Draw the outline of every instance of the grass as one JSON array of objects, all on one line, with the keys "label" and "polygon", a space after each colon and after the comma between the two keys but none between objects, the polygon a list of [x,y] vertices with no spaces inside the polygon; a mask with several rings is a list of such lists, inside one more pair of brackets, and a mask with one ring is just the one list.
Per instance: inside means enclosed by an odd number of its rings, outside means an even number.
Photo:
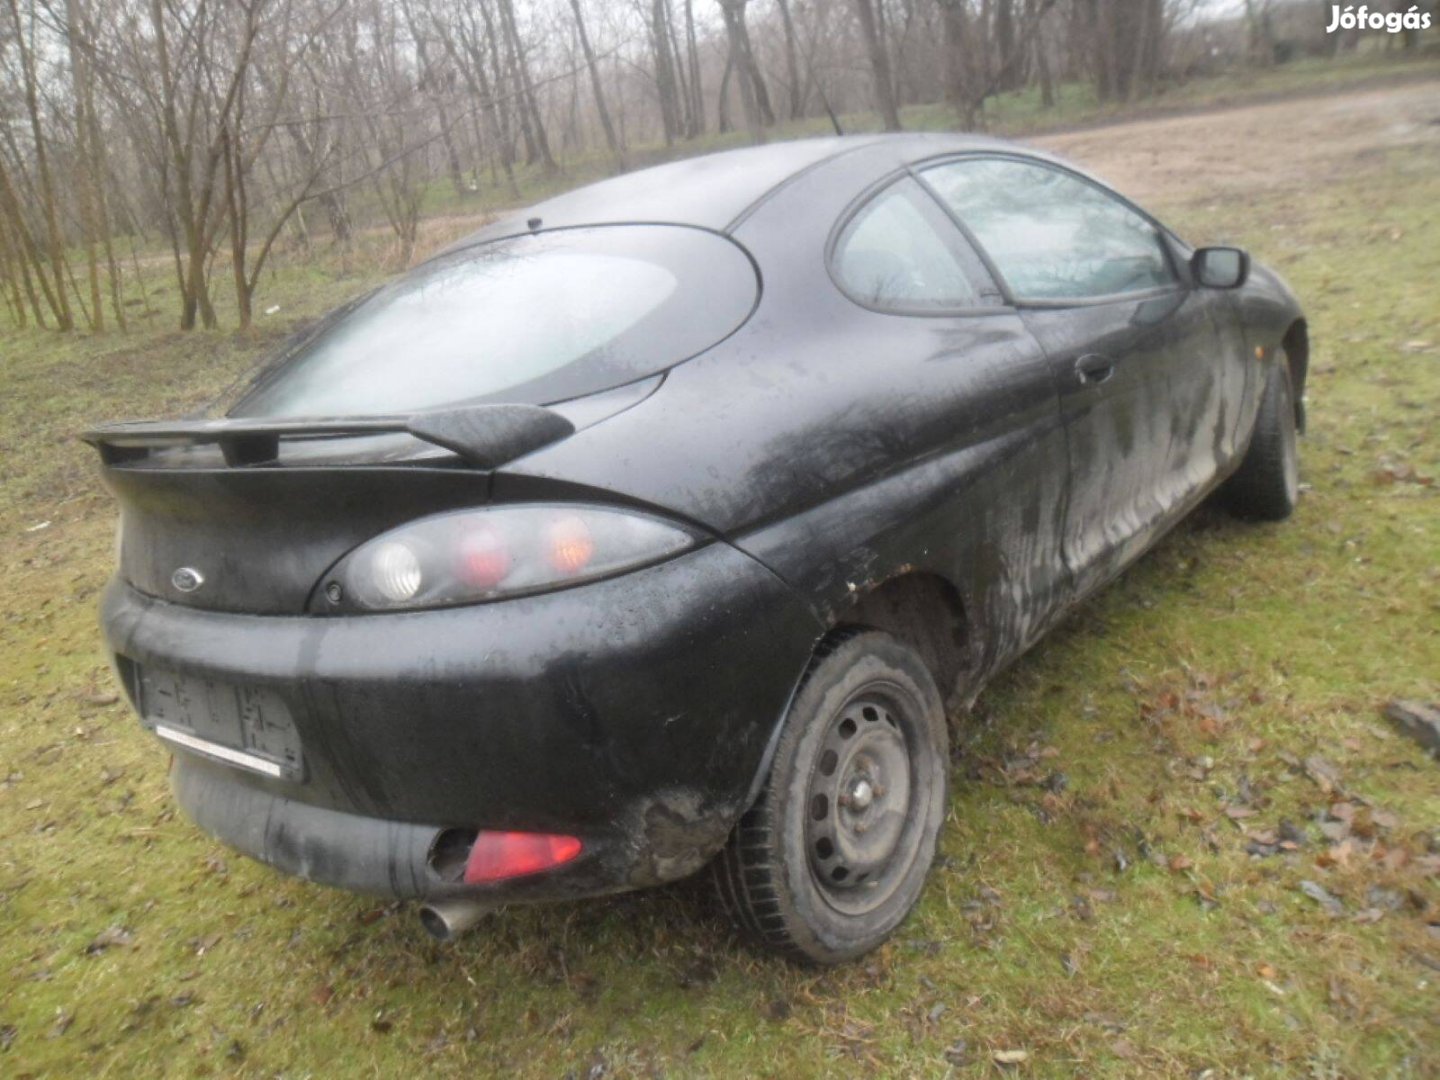
[{"label": "grass", "polygon": [[[171,809],[161,752],[117,702],[97,641],[94,601],[109,569],[112,510],[74,433],[95,420],[194,408],[232,380],[291,325],[371,280],[374,270],[282,268],[266,301],[283,309],[252,335],[151,333],[104,337],[9,333],[0,338],[0,533],[4,538],[0,642],[0,1071],[8,1076],[123,1075],[826,1075],[1243,1076],[1426,1076],[1440,1071],[1439,771],[1379,717],[1389,698],[1440,700],[1440,522],[1435,418],[1440,397],[1440,170],[1433,149],[1359,156],[1326,182],[1266,191],[1222,206],[1186,197],[1155,208],[1187,234],[1236,238],[1284,272],[1308,303],[1314,344],[1302,506],[1288,524],[1246,527],[1205,509],[1004,675],[957,726],[960,748],[942,861],[914,918],[873,958],[833,972],[804,971],[744,948],[694,884],[582,904],[505,911],[450,949],[427,941],[409,910],[283,879],[209,842]],[[1303,881],[1324,888],[1338,915],[1301,890]],[[1022,1051],[1024,1063],[1001,1067],[995,1054]]]}]

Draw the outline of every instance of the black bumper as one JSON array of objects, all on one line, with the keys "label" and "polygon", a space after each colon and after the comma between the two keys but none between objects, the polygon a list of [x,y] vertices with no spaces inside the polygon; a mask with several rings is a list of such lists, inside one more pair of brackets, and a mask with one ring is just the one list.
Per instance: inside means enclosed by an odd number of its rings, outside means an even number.
[{"label": "black bumper", "polygon": [[[718,542],[654,567],[562,592],[447,610],[345,617],[236,615],[201,611],[154,600],[114,581],[102,601],[105,634],[134,695],[136,670],[145,665],[270,691],[286,703],[302,748],[302,769],[293,778],[270,778],[177,749],[172,779],[180,804],[204,830],[241,851],[291,874],[357,891],[404,897],[499,894],[500,899],[548,898],[612,891],[683,877],[716,852],[751,797],[770,741],[821,628],[792,591],[751,558]],[[586,847],[580,858],[549,873],[484,887],[448,884],[428,865],[432,845],[446,828],[551,832],[578,836]]]}]

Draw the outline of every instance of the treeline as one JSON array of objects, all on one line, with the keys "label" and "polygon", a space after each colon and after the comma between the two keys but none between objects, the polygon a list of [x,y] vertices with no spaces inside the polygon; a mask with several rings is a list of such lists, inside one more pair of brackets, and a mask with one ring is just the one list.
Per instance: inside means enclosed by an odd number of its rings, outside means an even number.
[{"label": "treeline", "polygon": [[232,289],[240,325],[251,322],[257,285],[279,242],[348,244],[359,220],[389,229],[401,261],[412,257],[426,194],[445,184],[460,198],[491,188],[518,199],[521,179],[601,155],[615,171],[633,166],[639,148],[736,130],[759,142],[778,123],[872,108],[894,130],[903,104],[948,101],[959,127],[975,127],[992,95],[1032,85],[1047,105],[1062,80],[1089,79],[1102,99],[1146,94],[1185,65],[1176,47],[1195,0],[0,0],[0,296],[14,323],[62,329],[124,327],[130,304],[149,304],[145,275],[171,274],[179,296],[179,327],[215,326],[217,289]]}]

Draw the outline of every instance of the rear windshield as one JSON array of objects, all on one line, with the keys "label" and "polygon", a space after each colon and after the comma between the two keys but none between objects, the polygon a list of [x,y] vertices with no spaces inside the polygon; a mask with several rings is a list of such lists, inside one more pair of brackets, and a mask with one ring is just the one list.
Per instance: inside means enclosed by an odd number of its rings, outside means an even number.
[{"label": "rear windshield", "polygon": [[752,263],[736,244],[715,234],[683,226],[629,225],[558,230],[494,241],[442,255],[389,284],[320,330],[289,357],[263,372],[228,413],[246,417],[307,417],[397,414],[464,402],[499,401],[547,404],[613,387],[660,371],[701,352],[735,331],[754,307],[758,286]]}]

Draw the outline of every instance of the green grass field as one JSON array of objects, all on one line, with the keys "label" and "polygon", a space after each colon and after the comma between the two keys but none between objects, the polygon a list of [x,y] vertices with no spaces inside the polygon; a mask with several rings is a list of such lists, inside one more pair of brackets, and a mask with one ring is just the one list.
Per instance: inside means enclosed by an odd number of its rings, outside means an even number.
[{"label": "green grass field", "polygon": [[410,911],[284,879],[209,842],[171,808],[163,753],[119,703],[98,645],[95,600],[110,567],[113,512],[76,433],[94,420],[192,409],[232,381],[289,327],[364,286],[375,270],[283,266],[262,302],[283,307],[252,334],[0,335],[0,582],[0,1076],[246,1075],[813,1076],[1436,1076],[1440,1059],[1440,768],[1380,717],[1390,698],[1440,699],[1440,154],[1413,148],[1358,156],[1326,183],[1269,190],[1221,206],[1189,195],[1155,207],[1188,235],[1233,237],[1286,274],[1308,305],[1314,345],[1302,505],[1292,522],[1256,528],[1204,509],[1001,678],[957,725],[959,752],[942,861],[915,916],[879,954],[841,970],[815,973],[757,954],[738,942],[695,884],[588,903],[505,911],[448,949],[429,942]]}]

